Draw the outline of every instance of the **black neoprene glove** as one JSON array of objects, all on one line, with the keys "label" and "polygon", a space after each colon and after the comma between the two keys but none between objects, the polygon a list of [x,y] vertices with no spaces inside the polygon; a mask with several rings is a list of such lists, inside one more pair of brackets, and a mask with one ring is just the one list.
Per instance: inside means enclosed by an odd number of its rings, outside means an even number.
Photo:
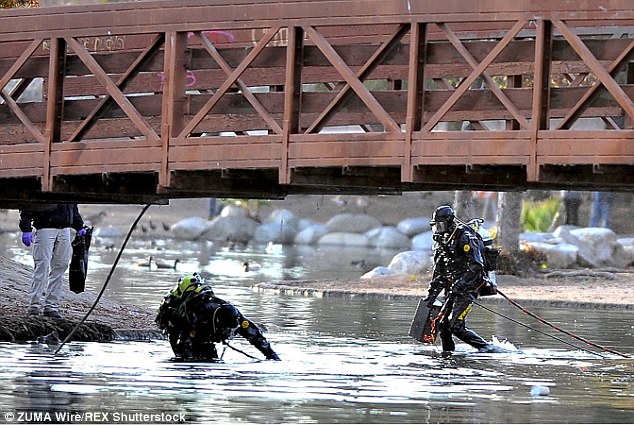
[{"label": "black neoprene glove", "polygon": [[271,349],[271,351],[268,355],[267,353],[266,359],[269,360],[281,361],[281,360],[277,354],[273,351]]}]

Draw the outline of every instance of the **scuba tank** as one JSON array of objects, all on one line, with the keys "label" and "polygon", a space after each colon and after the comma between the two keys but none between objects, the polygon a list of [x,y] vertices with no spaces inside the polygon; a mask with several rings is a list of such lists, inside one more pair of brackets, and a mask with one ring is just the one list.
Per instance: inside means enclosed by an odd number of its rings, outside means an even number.
[{"label": "scuba tank", "polygon": [[493,238],[490,232],[482,226],[485,221],[481,218],[476,218],[470,220],[466,223],[482,241],[484,248],[482,253],[485,263],[484,268],[486,275],[485,280],[479,289],[479,294],[482,296],[497,295],[497,280],[496,275],[497,259],[501,251],[493,246]]}]

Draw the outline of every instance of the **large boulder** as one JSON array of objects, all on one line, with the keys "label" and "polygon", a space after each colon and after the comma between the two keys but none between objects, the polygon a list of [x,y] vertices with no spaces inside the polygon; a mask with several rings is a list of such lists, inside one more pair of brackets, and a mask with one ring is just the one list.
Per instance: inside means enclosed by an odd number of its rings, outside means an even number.
[{"label": "large boulder", "polygon": [[379,266],[367,272],[360,277],[362,279],[368,279],[372,278],[389,276],[393,276],[397,274],[397,272],[386,267],[380,266]]},{"label": "large boulder", "polygon": [[628,265],[634,264],[634,238],[630,237],[628,238],[618,238],[616,242],[620,243],[623,248],[623,253]]},{"label": "large boulder", "polygon": [[294,240],[294,244],[301,245],[312,245],[318,243],[319,239],[328,233],[326,226],[322,224],[315,224],[302,230],[295,236]]},{"label": "large boulder", "polygon": [[240,205],[230,204],[223,207],[220,213],[220,217],[228,217],[239,216],[248,217],[248,210],[244,207]]},{"label": "large boulder", "polygon": [[428,268],[432,266],[432,259],[428,252],[420,251],[404,251],[394,256],[387,267],[391,270],[398,274],[408,275],[424,273]]},{"label": "large boulder", "polygon": [[364,233],[374,228],[380,227],[382,224],[375,218],[365,214],[357,214],[346,213],[333,216],[325,225],[330,233],[338,232],[359,233]]},{"label": "large boulder", "polygon": [[255,241],[264,243],[269,242],[285,244],[288,243],[292,243],[299,229],[299,220],[295,214],[288,210],[280,209],[272,212],[270,216],[266,219],[264,223],[256,229],[254,236]]},{"label": "large boulder", "polygon": [[293,242],[297,232],[297,227],[281,225],[276,223],[264,223],[256,228],[253,238],[256,242],[263,243],[267,243],[269,242],[283,244],[288,244]]},{"label": "large boulder", "polygon": [[411,243],[412,250],[432,251],[433,246],[434,242],[432,238],[433,232],[429,230],[427,232],[421,233],[417,235],[412,238]]},{"label": "large boulder", "polygon": [[533,242],[545,242],[553,238],[553,234],[546,232],[524,232],[519,235],[519,240],[529,244]]},{"label": "large boulder", "polygon": [[321,245],[330,245],[353,246],[368,246],[368,239],[365,235],[357,233],[343,232],[333,232],[325,235],[319,239],[318,244]]},{"label": "large boulder", "polygon": [[171,233],[174,238],[193,240],[199,239],[202,235],[206,233],[210,226],[209,221],[199,217],[189,217],[191,218],[184,219],[174,224],[171,228]]},{"label": "large boulder", "polygon": [[568,244],[574,245],[578,247],[577,258],[577,263],[585,267],[599,267],[600,265],[595,256],[593,247],[588,243],[578,238],[571,233],[572,230],[578,229],[578,227],[565,225],[563,226],[559,226],[553,233],[553,235]]},{"label": "large boulder", "polygon": [[301,218],[300,220],[299,218],[298,229],[300,231],[302,231],[306,229],[315,225],[320,224],[314,220],[305,218]]},{"label": "large boulder", "polygon": [[419,234],[430,230],[429,222],[429,218],[423,217],[415,217],[413,218],[408,218],[401,221],[397,224],[397,230],[401,233],[411,238],[412,237]]},{"label": "large boulder", "polygon": [[388,226],[376,228],[365,233],[366,236],[369,242],[369,246],[381,248],[393,248],[398,249],[410,247],[410,241],[407,236],[399,232],[396,228]]},{"label": "large boulder", "polygon": [[576,246],[571,244],[565,243],[554,244],[541,242],[533,242],[528,244],[537,251],[546,255],[548,267],[552,269],[567,269],[575,266],[577,261],[577,255],[579,248]]},{"label": "large boulder", "polygon": [[[232,214],[224,215],[222,214],[214,218],[211,222],[207,230],[204,235],[207,239],[237,242],[242,243],[247,243],[252,239],[259,224],[254,220],[241,214]],[[223,210],[225,213],[226,207]]]},{"label": "large boulder", "polygon": [[291,227],[296,230],[300,228],[299,227],[300,219],[292,212],[288,210],[284,209],[275,209],[263,223],[270,223],[275,224],[281,227]]},{"label": "large boulder", "polygon": [[612,230],[605,228],[582,228],[573,230],[570,233],[581,241],[591,250],[588,255],[594,255],[594,263],[600,266],[619,267],[625,267],[628,263],[625,252],[622,245],[618,243],[616,234]]}]

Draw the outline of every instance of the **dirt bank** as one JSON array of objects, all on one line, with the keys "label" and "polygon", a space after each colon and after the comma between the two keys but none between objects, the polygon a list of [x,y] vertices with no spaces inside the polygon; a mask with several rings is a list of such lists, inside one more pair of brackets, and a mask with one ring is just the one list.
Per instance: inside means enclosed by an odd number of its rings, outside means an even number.
[{"label": "dirt bank", "polygon": [[[60,310],[65,316],[64,320],[41,317],[31,317],[26,315],[28,303],[28,294],[32,273],[31,268],[0,256],[0,341],[29,341],[48,334],[55,330],[61,339],[65,338],[91,307],[97,297],[97,293],[87,292],[77,295],[64,288]],[[154,323],[155,312],[136,306],[124,305],[102,298],[85,323],[74,335],[73,340],[96,341],[108,341],[118,338],[126,338],[143,339],[151,337],[161,337]]]}]

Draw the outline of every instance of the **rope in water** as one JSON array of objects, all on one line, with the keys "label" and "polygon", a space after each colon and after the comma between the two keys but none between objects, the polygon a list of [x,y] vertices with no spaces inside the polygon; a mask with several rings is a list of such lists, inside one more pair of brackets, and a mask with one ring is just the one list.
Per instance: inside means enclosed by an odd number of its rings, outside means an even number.
[{"label": "rope in water", "polygon": [[532,327],[517,320],[503,314],[485,306],[475,300],[474,304],[494,314],[513,322],[530,330],[544,335],[554,339],[566,345],[570,346],[579,350],[587,352],[605,358],[605,356],[600,353],[589,350],[571,343],[551,334]]},{"label": "rope in water", "polygon": [[132,234],[138,223],[151,204],[147,204],[141,211],[132,225],[127,234],[116,258],[112,266],[104,284],[96,299],[91,307],[82,319],[71,331],[62,342],[53,355],[57,355],[67,341],[69,341],[72,336],[77,330],[86,320],[92,312],[100,300],[116,268],[124,250]]},{"label": "rope in water", "polygon": [[497,292],[499,294],[514,306],[521,310],[524,313],[534,318],[540,322],[552,328],[584,343],[593,347],[598,348],[607,352],[618,355],[625,358],[630,358],[630,356],[620,352],[598,344],[588,340],[573,333],[565,330],[551,323],[537,315],[531,312],[521,305],[513,300],[498,289]]}]

